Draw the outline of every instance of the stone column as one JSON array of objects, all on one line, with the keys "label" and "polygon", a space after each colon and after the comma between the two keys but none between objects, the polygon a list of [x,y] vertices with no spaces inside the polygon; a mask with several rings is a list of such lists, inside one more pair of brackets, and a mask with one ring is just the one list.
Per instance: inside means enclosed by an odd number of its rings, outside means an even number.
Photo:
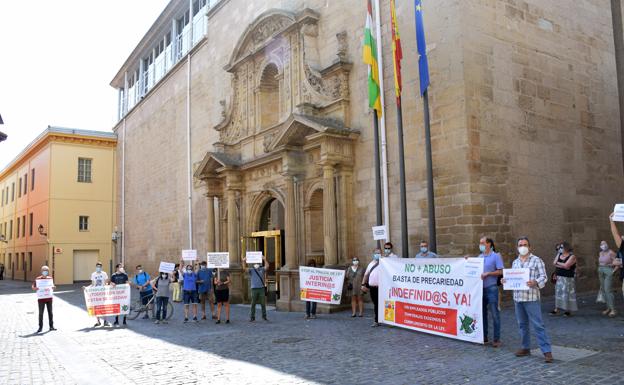
[{"label": "stone column", "polygon": [[336,222],[335,176],[334,166],[331,164],[325,164],[323,167],[323,216],[324,238],[324,250],[325,266],[332,266],[337,265],[337,258],[336,239],[337,235]]},{"label": "stone column", "polygon": [[284,270],[295,269],[297,268],[296,248],[296,222],[295,191],[294,176],[290,175],[285,175],[286,185],[286,196],[285,219],[285,242],[286,264],[283,268]]},{"label": "stone column", "polygon": [[207,196],[207,206],[208,204],[207,211],[207,252],[216,252],[215,235],[215,221],[214,200],[214,196]]},{"label": "stone column", "polygon": [[237,206],[236,205],[236,190],[229,189],[227,192],[227,213],[228,245],[228,249],[230,261],[230,266],[238,264],[238,247],[239,243]]}]

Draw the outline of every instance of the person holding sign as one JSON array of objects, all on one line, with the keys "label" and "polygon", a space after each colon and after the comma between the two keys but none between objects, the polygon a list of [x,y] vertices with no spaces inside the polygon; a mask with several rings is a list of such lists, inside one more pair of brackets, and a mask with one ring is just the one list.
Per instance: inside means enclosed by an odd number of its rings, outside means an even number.
[{"label": "person holding sign", "polygon": [[351,297],[352,317],[356,317],[356,310],[359,310],[358,316],[363,317],[363,300],[361,287],[364,273],[364,269],[360,264],[359,257],[353,257],[351,266],[346,269],[345,278],[347,285],[347,295]]},{"label": "person holding sign", "polygon": [[[306,312],[305,319],[316,319],[316,313],[317,303],[313,301],[306,301]],[[317,267],[315,259],[309,259],[307,266],[310,267]]]},{"label": "person holding sign", "polygon": [[254,322],[256,313],[256,304],[261,304],[262,318],[264,321],[268,321],[266,309],[266,296],[265,273],[269,268],[269,263],[264,255],[262,256],[263,266],[255,262],[252,268],[247,268],[247,263],[243,260],[243,268],[247,270],[249,275],[251,292],[251,297],[250,322]]},{"label": "person holding sign", "polygon": [[[515,311],[520,332],[522,348],[515,353],[516,357],[530,356],[530,323],[533,327],[538,340],[539,346],[545,358],[545,362],[549,363],[553,362],[552,350],[550,340],[546,332],[542,318],[541,310],[540,289],[544,287],[548,278],[543,260],[530,252],[530,244],[527,237],[522,237],[517,240],[518,256],[513,262],[512,269],[529,269],[529,279],[526,283],[528,290],[513,290],[513,297],[515,305]],[[503,278],[503,285],[506,280]]]},{"label": "person holding sign", "polygon": [[488,312],[492,314],[493,328],[493,341],[492,346],[496,348],[500,347],[500,331],[501,325],[498,304],[498,300],[499,292],[497,282],[498,278],[502,275],[502,270],[504,266],[501,255],[497,253],[493,239],[486,237],[482,237],[479,244],[480,256],[478,257],[484,259],[483,272],[480,277],[483,281],[483,299],[482,304],[483,308],[484,344],[489,344],[488,335]]},{"label": "person holding sign", "polygon": [[428,243],[427,241],[423,240],[421,240],[420,245],[420,253],[416,254],[415,258],[437,258],[438,256],[437,254],[429,250]]},{"label": "person holding sign", "polygon": [[206,302],[209,302],[212,318],[212,319],[216,319],[215,311],[214,306],[214,294],[212,288],[213,274],[213,270],[207,268],[207,262],[203,260],[200,264],[200,268],[197,274],[198,291],[199,297],[202,313],[202,320],[206,320]]},{"label": "person holding sign", "polygon": [[188,321],[189,308],[192,303],[193,309],[193,321],[198,322],[197,316],[198,310],[198,303],[197,282],[198,278],[196,273],[195,273],[191,264],[186,266],[186,270],[182,276],[183,288],[184,316],[184,322],[187,323]]},{"label": "person holding sign", "polygon": [[214,278],[214,282],[215,294],[217,305],[217,319],[215,323],[217,324],[221,323],[221,313],[222,307],[225,307],[226,319],[225,323],[228,324],[230,323],[230,310],[229,295],[230,275],[228,271],[224,269],[220,269],[217,274]]},{"label": "person holding sign", "polygon": [[[116,272],[111,275],[111,285],[115,286],[123,284],[128,284],[129,278],[125,271],[122,264],[118,263],[116,266]],[[113,324],[115,326],[119,326],[119,315],[117,315]],[[123,325],[127,325],[126,314],[123,314]]]},{"label": "person holding sign", "polygon": [[[106,272],[102,270],[102,263],[98,261],[96,264],[96,270],[91,275],[91,283],[90,287],[95,287],[104,286],[110,283]],[[97,327],[101,326],[103,321],[104,326],[110,326],[106,318],[106,317],[96,317],[97,322],[93,327]],[[85,289],[85,287],[82,288]]]},{"label": "person holding sign", "polygon": [[371,263],[367,266],[362,283],[361,290],[365,293],[370,292],[371,299],[373,303],[374,307],[374,323],[370,326],[375,327],[379,326],[378,321],[378,300],[379,278],[379,272],[377,269],[379,265],[379,261],[381,257],[381,249],[375,248],[373,255],[373,259]]},{"label": "person holding sign", "polygon": [[41,267],[41,275],[36,278],[32,285],[32,289],[38,291],[38,306],[39,314],[38,312],[39,327],[36,333],[41,333],[43,326],[43,316],[44,308],[47,308],[49,330],[52,331],[56,330],[53,325],[52,296],[51,290],[45,295],[43,295],[39,292],[44,289],[55,289],[53,282],[53,277],[49,275],[49,268],[45,265]]}]

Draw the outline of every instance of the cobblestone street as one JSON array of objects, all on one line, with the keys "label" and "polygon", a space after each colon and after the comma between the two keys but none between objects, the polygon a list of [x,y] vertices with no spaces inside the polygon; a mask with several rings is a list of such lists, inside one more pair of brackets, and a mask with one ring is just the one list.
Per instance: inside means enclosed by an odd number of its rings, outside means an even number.
[{"label": "cobblestone street", "polygon": [[[594,296],[580,297],[580,312],[572,318],[546,317],[546,325],[554,346],[555,364],[545,364],[540,353],[526,358],[516,358],[513,354],[519,343],[513,308],[505,307],[502,313],[503,346],[499,349],[388,327],[371,328],[371,310],[367,309],[367,318],[351,318],[348,311],[330,315],[321,315],[315,320],[304,320],[301,313],[269,312],[269,322],[248,323],[248,305],[233,306],[232,323],[215,325],[213,321],[184,324],[182,320],[182,306],[175,303],[175,314],[168,325],[158,325],[146,320],[129,321],[128,328],[92,328],[93,322],[84,309],[84,300],[79,286],[58,287],[54,303],[55,325],[58,331],[34,335],[37,325],[36,299],[26,283],[0,280],[0,384],[101,384],[105,382],[119,384],[151,383],[182,384],[194,383],[277,384],[341,383],[348,384],[624,384],[619,368],[624,346],[624,323],[620,316],[610,319],[600,315],[601,308],[593,304]],[[546,313],[551,305],[547,299],[543,308]],[[618,308],[623,308],[619,297]]]}]

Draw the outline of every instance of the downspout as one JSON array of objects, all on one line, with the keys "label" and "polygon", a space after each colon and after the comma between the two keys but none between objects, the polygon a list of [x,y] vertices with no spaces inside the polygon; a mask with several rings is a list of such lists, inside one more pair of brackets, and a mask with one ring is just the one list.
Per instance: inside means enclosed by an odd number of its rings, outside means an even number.
[{"label": "downspout", "polygon": [[188,245],[189,249],[193,249],[193,238],[192,215],[192,176],[191,153],[191,119],[190,114],[191,78],[191,53],[189,52],[187,59],[187,100],[186,104],[187,122],[187,157],[188,187],[187,191],[188,195],[188,217],[189,243]]},{"label": "downspout", "polygon": [[126,238],[125,229],[125,154],[126,132],[126,119],[124,116],[123,121],[122,149],[122,156],[121,179],[121,241],[121,262],[124,267],[125,265],[125,236]]}]

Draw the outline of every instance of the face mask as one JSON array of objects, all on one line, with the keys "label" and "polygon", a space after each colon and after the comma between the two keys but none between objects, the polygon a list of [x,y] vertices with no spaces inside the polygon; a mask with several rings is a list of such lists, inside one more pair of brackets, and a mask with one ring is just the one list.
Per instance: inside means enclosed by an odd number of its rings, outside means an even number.
[{"label": "face mask", "polygon": [[359,265],[359,261],[358,260],[354,260],[353,262],[352,260],[352,264],[355,266]]},{"label": "face mask", "polygon": [[207,269],[207,266],[203,265],[201,267],[202,271],[203,270]]},{"label": "face mask", "polygon": [[254,264],[254,268],[257,269],[261,266],[258,264]]},{"label": "face mask", "polygon": [[600,248],[603,252],[604,251],[608,250],[608,246],[604,244],[602,244],[601,246],[600,244]]},{"label": "face mask", "polygon": [[49,272],[47,271],[42,271],[42,275],[44,276],[48,276]]},{"label": "face mask", "polygon": [[519,248],[518,246],[518,251],[521,256],[524,256],[528,254],[529,252],[529,251],[528,247],[524,246],[520,246]]},{"label": "face mask", "polygon": [[426,253],[428,250],[428,248],[426,247],[420,247],[421,254],[422,253]]},{"label": "face mask", "polygon": [[144,270],[140,269],[138,270],[138,274],[140,274],[144,272],[142,271]]},{"label": "face mask", "polygon": [[186,269],[187,273],[191,273],[192,271],[192,269],[188,269],[187,267],[187,271]]},{"label": "face mask", "polygon": [[561,246],[558,250],[559,253],[563,253],[564,252],[564,248],[562,247]]},{"label": "face mask", "polygon": [[483,252],[481,253],[485,252],[486,248],[486,245],[480,244],[479,247],[480,252]]},{"label": "face mask", "polygon": [[384,248],[384,253],[385,255],[389,255],[391,253],[391,249],[389,248]]},{"label": "face mask", "polygon": [[120,268],[119,271],[120,273],[125,274],[125,269],[124,268]]},{"label": "face mask", "polygon": [[98,272],[98,273],[102,271],[102,268],[100,267],[96,267],[96,272]]},{"label": "face mask", "polygon": [[166,278],[166,275],[165,274],[161,274],[161,278],[164,279]]},{"label": "face mask", "polygon": [[373,254],[373,259],[375,260],[379,260],[381,257],[382,256],[378,253],[374,253],[376,254]]}]

